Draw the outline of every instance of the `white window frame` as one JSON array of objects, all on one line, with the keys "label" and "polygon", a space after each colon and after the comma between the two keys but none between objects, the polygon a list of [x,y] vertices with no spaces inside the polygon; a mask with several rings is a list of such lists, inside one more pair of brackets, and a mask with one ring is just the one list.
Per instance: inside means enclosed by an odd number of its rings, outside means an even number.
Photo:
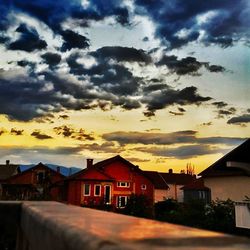
[{"label": "white window frame", "polygon": [[147,185],[146,184],[142,184],[141,187],[142,190],[146,190],[147,189]]},{"label": "white window frame", "polygon": [[[118,183],[117,181],[117,187],[128,188],[130,187],[130,182],[123,181],[119,181]],[[123,184],[124,184],[124,185],[123,186]]]},{"label": "white window frame", "polygon": [[[101,185],[99,184],[95,184],[94,187],[94,196],[99,197],[101,196]],[[98,185],[100,189],[99,190],[99,194],[96,194],[96,188]]]},{"label": "white window frame", "polygon": [[[90,196],[91,192],[91,184],[87,183],[85,185],[84,183],[83,190],[83,195],[86,196]],[[89,191],[87,195],[85,192],[87,184],[89,187]]]},{"label": "white window frame", "polygon": [[[117,207],[120,208],[125,208],[127,204],[128,200],[128,196],[118,196],[117,199]],[[124,206],[121,206],[121,198],[125,198],[125,202]]]}]

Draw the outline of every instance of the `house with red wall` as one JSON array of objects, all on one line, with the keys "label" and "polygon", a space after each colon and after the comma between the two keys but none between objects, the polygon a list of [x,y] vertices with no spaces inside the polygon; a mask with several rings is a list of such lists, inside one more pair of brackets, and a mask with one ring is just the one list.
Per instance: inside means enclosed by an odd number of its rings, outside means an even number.
[{"label": "house with red wall", "polygon": [[7,179],[5,184],[3,184],[2,198],[5,199],[23,200],[36,199],[46,199],[59,200],[60,190],[58,187],[57,183],[59,183],[65,178],[60,172],[59,167],[56,171],[41,163],[40,163],[30,168]]},{"label": "house with red wall", "polygon": [[117,156],[101,161],[93,165],[93,159],[87,159],[87,168],[69,177],[66,182],[68,189],[68,203],[81,206],[87,206],[92,207],[105,205],[109,205],[115,208],[124,208],[129,198],[132,194],[139,195],[144,195],[148,198],[149,202],[153,204],[154,197],[154,186],[152,182],[139,167],[134,165],[130,162],[118,155]]}]

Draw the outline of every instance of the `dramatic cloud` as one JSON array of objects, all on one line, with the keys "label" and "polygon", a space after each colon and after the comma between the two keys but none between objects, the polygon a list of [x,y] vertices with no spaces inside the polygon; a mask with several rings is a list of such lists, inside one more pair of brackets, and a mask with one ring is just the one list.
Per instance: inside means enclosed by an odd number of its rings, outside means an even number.
[{"label": "dramatic cloud", "polygon": [[240,116],[237,116],[233,117],[226,122],[229,124],[234,124],[241,125],[246,123],[250,123],[250,114],[244,114]]},{"label": "dramatic cloud", "polygon": [[159,145],[185,144],[219,144],[232,145],[239,144],[246,139],[245,138],[233,137],[197,137],[197,131],[188,130],[184,131],[180,131],[169,133],[135,132],[125,132],[121,131],[104,134],[103,138],[108,141],[115,141],[122,145],[130,144]]},{"label": "dramatic cloud", "polygon": [[210,67],[209,63],[205,62],[201,62],[197,61],[197,59],[193,57],[189,57],[183,58],[179,60],[177,56],[171,55],[172,56],[165,55],[155,64],[159,66],[165,65],[167,66],[171,73],[175,73],[178,75],[190,75],[197,76],[201,74],[198,72],[200,68],[204,66],[205,68],[211,72],[221,72],[225,71],[225,68],[221,66],[217,65],[211,65]]},{"label": "dramatic cloud", "polygon": [[82,149],[87,150],[94,152],[101,153],[109,153],[118,154],[124,151],[123,147],[117,146],[112,142],[107,142],[100,144],[97,143],[81,145]]},{"label": "dramatic cloud", "polygon": [[157,110],[162,109],[171,105],[176,104],[183,105],[194,104],[199,105],[204,102],[208,101],[212,99],[211,97],[203,97],[198,94],[197,93],[197,88],[193,86],[190,86],[185,88],[181,90],[175,90],[169,87],[166,87],[166,89],[159,92],[157,91],[152,93],[148,96],[144,96],[142,100],[145,103],[148,110],[149,111],[153,112]]},{"label": "dramatic cloud", "polygon": [[95,139],[92,134],[90,134],[86,133],[84,129],[82,129],[82,128],[78,130],[68,126],[64,125],[63,126],[55,127],[54,126],[54,131],[55,131],[57,135],[63,135],[65,137],[71,138],[82,141],[86,140],[90,140],[91,141],[95,140]]},{"label": "dramatic cloud", "polygon": [[13,42],[8,45],[8,49],[13,50],[23,50],[29,52],[31,52],[35,50],[39,50],[44,49],[47,47],[47,43],[43,40],[40,39],[38,34],[36,30],[32,28],[27,27],[27,25],[25,24],[21,24],[16,30],[16,32],[21,33],[20,38]]},{"label": "dramatic cloud", "polygon": [[147,64],[151,62],[153,62],[152,61],[151,57],[142,50],[140,50],[133,48],[116,46],[110,47],[112,46],[108,47],[103,47],[99,49],[95,52],[90,53],[90,55],[94,56],[94,57],[102,60],[106,60],[110,58],[117,60],[119,63],[119,61],[136,62],[143,62]]},{"label": "dramatic cloud", "polygon": [[47,139],[51,139],[54,138],[50,136],[42,133],[41,132],[40,130],[36,130],[32,132],[31,135],[32,136],[36,138],[36,139],[43,140]]},{"label": "dramatic cloud", "polygon": [[61,59],[61,56],[59,54],[55,53],[48,52],[40,56],[44,59],[45,63],[47,63],[49,66],[50,67],[52,68],[60,63]]},{"label": "dramatic cloud", "polygon": [[242,0],[237,1],[233,0],[221,1],[214,0],[208,1],[190,0],[180,1],[176,0],[166,1],[161,0],[159,1],[136,0],[137,8],[137,12],[145,15],[149,15],[156,24],[157,29],[156,34],[169,49],[179,48],[193,41],[200,42],[206,45],[216,44],[224,48],[233,45],[234,41],[237,41],[241,39],[249,39],[249,20],[247,16],[247,12],[249,9],[248,0]]},{"label": "dramatic cloud", "polygon": [[12,135],[18,135],[16,136],[23,135],[24,130],[19,130],[15,128],[12,128],[10,132]]},{"label": "dramatic cloud", "polygon": [[84,49],[89,47],[89,39],[84,36],[74,32],[70,30],[64,30],[66,31],[61,31],[60,33],[62,36],[65,42],[63,44],[61,50],[64,52],[73,48]]},{"label": "dramatic cloud", "polygon": [[169,145],[177,143],[184,143],[189,142],[193,140],[195,140],[196,131],[193,131],[189,130],[187,131],[181,131],[170,133],[155,133],[133,132],[121,132],[123,131],[108,133],[103,135],[103,139],[110,141],[117,141],[120,145],[129,144],[157,144],[161,145],[165,144]]},{"label": "dramatic cloud", "polygon": [[218,108],[223,108],[227,106],[228,106],[228,104],[224,102],[220,101],[221,102],[213,102],[212,104]]},{"label": "dramatic cloud", "polygon": [[193,158],[204,155],[219,153],[224,152],[224,151],[218,148],[215,148],[208,145],[190,145],[186,146],[183,146],[175,148],[160,148],[156,147],[148,148],[145,147],[135,148],[138,152],[139,151],[146,153],[149,153],[155,156],[159,156],[168,158],[183,159]]}]

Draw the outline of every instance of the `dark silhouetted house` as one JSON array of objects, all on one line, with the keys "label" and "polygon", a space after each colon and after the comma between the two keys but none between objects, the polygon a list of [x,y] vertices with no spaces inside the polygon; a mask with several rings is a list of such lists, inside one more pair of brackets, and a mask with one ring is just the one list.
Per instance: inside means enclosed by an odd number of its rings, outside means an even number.
[{"label": "dark silhouetted house", "polygon": [[19,165],[15,164],[10,164],[10,161],[8,160],[6,160],[6,164],[0,164],[0,200],[2,197],[3,185],[5,184],[7,179],[12,176],[16,174],[20,173],[20,169]]},{"label": "dark silhouetted house", "polygon": [[195,180],[181,188],[183,190],[184,194],[184,202],[189,202],[195,200],[200,200],[206,202],[204,203],[208,203],[212,200],[211,199],[210,189],[204,185],[204,182],[202,178],[200,178]]},{"label": "dark silhouetted house", "polygon": [[6,180],[5,184],[2,184],[2,195],[3,199],[12,200],[20,200],[41,199],[47,199],[58,200],[59,191],[56,184],[61,182],[65,177],[61,174],[59,170],[55,171],[43,164],[40,163],[32,167],[27,170],[12,176],[7,179]]},{"label": "dark silhouetted house", "polygon": [[167,173],[151,171],[144,171],[148,177],[152,179],[155,186],[155,202],[162,201],[165,199],[173,199],[179,202],[183,202],[184,198],[182,187],[196,179],[196,177],[197,176],[183,173],[173,173],[173,169],[169,169],[169,172]]},{"label": "dark silhouetted house", "polygon": [[250,197],[250,138],[243,143],[239,146],[231,151],[199,174],[204,180],[204,185],[211,190],[211,200],[219,199],[224,200],[230,199],[234,201],[240,201],[244,200],[246,196]]},{"label": "dark silhouetted house", "polygon": [[101,161],[93,165],[93,159],[87,159],[87,168],[86,168],[68,178],[66,182],[68,189],[68,203],[81,206],[98,207],[98,206],[109,205],[115,208],[124,208],[126,205],[128,200],[132,194],[139,195],[145,195],[151,205],[153,203],[154,187],[151,181],[139,167],[134,165],[125,159],[118,155],[117,156]]}]

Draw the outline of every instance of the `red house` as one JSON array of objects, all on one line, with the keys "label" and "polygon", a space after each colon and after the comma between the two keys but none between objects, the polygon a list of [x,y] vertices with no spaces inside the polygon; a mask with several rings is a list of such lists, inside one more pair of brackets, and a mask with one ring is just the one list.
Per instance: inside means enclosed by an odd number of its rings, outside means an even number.
[{"label": "red house", "polygon": [[65,178],[60,172],[60,168],[56,172],[47,166],[41,163],[40,163],[35,166],[30,168],[27,170],[12,176],[6,180],[6,184],[3,184],[2,198],[5,199],[23,200],[38,199],[48,199],[59,200],[58,195],[59,197],[59,189],[56,184]]},{"label": "red house", "polygon": [[120,156],[118,154],[117,156],[104,160],[93,165],[93,159],[87,159],[87,168],[73,175],[67,180],[68,188],[68,203],[81,206],[93,206],[110,205],[114,208],[124,208],[129,198],[132,194],[139,195],[144,194],[152,204],[153,203],[154,187],[151,181],[138,166],[134,165]]}]

